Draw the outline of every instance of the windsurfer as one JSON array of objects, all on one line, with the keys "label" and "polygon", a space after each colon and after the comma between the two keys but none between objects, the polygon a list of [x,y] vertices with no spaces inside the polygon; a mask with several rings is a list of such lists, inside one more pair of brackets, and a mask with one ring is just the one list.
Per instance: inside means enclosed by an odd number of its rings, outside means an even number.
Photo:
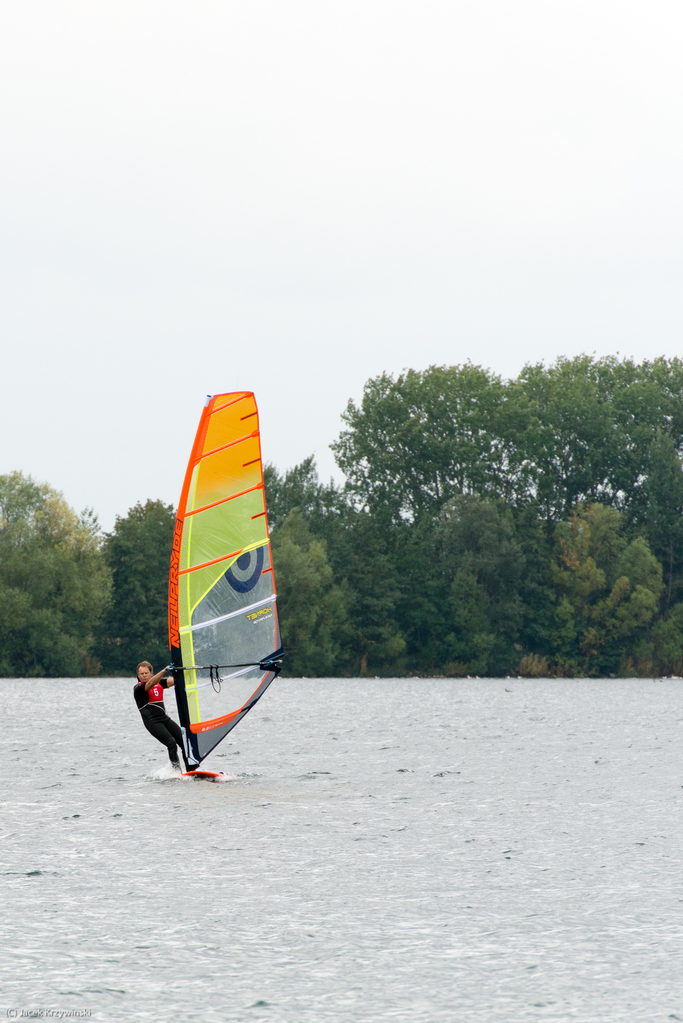
[{"label": "windsurfer", "polygon": [[182,750],[182,734],[178,724],[166,714],[163,697],[163,690],[174,686],[174,680],[172,676],[163,677],[169,668],[165,668],[153,675],[153,666],[147,661],[142,661],[137,668],[137,682],[134,688],[134,697],[142,718],[143,724],[153,737],[167,747],[171,764],[178,769],[182,770],[178,755],[178,745]]}]

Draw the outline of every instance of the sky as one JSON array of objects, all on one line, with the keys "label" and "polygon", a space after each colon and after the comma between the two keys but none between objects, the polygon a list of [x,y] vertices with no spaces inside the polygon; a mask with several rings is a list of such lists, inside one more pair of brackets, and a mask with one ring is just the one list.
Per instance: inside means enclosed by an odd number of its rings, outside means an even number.
[{"label": "sky", "polygon": [[471,362],[514,377],[525,364],[585,353],[642,358],[681,356],[683,255],[683,8],[678,2],[585,0],[287,0],[24,0],[0,6],[0,474],[18,469],[60,490],[76,511],[92,506],[107,530],[139,500],[176,502],[206,394],[253,389],[260,407],[263,458],[283,470],[314,453],[322,476],[341,478],[328,447],[342,429],[341,413],[376,374]]}]

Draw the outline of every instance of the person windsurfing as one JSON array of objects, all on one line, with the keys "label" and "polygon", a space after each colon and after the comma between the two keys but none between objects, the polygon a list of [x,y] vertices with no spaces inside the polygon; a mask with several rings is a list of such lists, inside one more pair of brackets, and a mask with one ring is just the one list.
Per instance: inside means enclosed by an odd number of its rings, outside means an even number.
[{"label": "person windsurfing", "polygon": [[135,700],[145,727],[152,736],[167,747],[169,758],[174,768],[183,771],[178,756],[178,746],[182,749],[182,735],[179,725],[166,714],[163,695],[163,690],[174,686],[174,680],[172,676],[163,677],[171,666],[165,668],[153,675],[153,666],[146,660],[137,665],[137,681],[133,691]]}]

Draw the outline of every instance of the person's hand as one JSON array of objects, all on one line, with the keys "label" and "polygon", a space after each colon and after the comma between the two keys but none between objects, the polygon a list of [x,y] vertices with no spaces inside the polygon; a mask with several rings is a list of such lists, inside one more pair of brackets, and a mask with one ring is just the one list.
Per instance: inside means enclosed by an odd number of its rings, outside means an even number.
[{"label": "person's hand", "polygon": [[167,677],[165,681],[167,682],[167,688],[171,688],[174,687],[175,683],[173,677]]}]

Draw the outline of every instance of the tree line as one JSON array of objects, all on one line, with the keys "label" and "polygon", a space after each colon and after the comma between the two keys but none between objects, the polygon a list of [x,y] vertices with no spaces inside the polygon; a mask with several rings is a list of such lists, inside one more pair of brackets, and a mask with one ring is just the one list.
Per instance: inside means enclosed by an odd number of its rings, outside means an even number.
[{"label": "tree line", "polygon": [[[401,675],[588,676],[683,674],[683,362],[675,358],[641,362],[585,356],[527,367],[512,381],[472,364],[382,375],[367,381],[360,403],[350,402],[342,416],[343,430],[332,447],[345,484],[321,483],[312,456],[284,473],[267,464],[264,478],[287,674],[314,676]],[[91,512],[77,517],[52,489],[16,473],[0,478],[0,674],[128,674],[140,658],[161,664],[167,657],[166,590],[174,508],[156,500],[139,504],[102,535]]]}]

